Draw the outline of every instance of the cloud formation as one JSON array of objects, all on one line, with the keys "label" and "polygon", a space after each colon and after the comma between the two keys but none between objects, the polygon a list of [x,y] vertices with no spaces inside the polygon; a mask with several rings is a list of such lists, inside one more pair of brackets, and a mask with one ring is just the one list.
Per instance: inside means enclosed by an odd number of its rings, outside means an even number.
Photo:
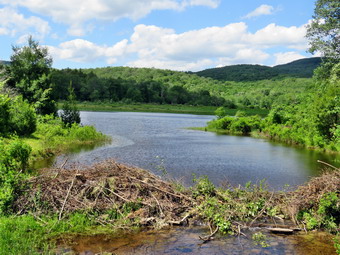
[{"label": "cloud formation", "polygon": [[[179,33],[172,29],[155,26],[150,26],[142,24],[135,26],[134,31],[129,39],[125,39],[111,46],[103,45],[97,45],[86,40],[78,39],[62,43],[57,47],[50,47],[52,55],[56,58],[81,62],[91,62],[104,59],[109,64],[117,63],[122,58],[134,57],[132,61],[126,63],[130,66],[139,67],[154,67],[167,69],[187,71],[188,70],[199,70],[211,66],[217,66],[243,63],[254,64],[262,63],[271,56],[266,50],[278,47],[284,47],[298,50],[306,46],[305,31],[305,26],[297,27],[285,27],[274,24],[270,24],[254,33],[250,33],[245,22],[239,22],[226,25],[222,27],[209,27],[202,29]],[[291,53],[285,54],[278,54],[274,56],[277,60],[277,63],[287,62],[303,56]]]},{"label": "cloud formation", "polygon": [[0,35],[5,35],[13,37],[16,36],[25,36],[28,31],[32,31],[31,33],[37,38],[42,38],[49,33],[51,29],[48,23],[40,18],[34,16],[26,17],[18,12],[14,9],[9,7],[0,8]]},{"label": "cloud formation", "polygon": [[70,26],[68,33],[75,36],[83,36],[86,31],[84,24],[92,20],[115,21],[122,18],[127,18],[137,20],[147,15],[154,10],[172,10],[181,11],[190,6],[205,6],[215,8],[219,5],[220,0],[137,0],[139,1],[131,0],[56,0],[51,1],[41,0],[0,0],[0,3],[10,5],[8,6],[24,7],[37,14],[51,17],[55,23],[56,22],[66,24]]},{"label": "cloud formation", "polygon": [[301,59],[306,57],[302,55],[297,52],[281,52],[279,53],[274,54],[275,58],[276,58],[275,65],[279,65],[288,63],[293,61],[296,60]]},{"label": "cloud formation", "polygon": [[243,18],[247,19],[256,17],[264,15],[270,15],[274,13],[274,7],[269,5],[263,4],[254,10],[243,17]]}]

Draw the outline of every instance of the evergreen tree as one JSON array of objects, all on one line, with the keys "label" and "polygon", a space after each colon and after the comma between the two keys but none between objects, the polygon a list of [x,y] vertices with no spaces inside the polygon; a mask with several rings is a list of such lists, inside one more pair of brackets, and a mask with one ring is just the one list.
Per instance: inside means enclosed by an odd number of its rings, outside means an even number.
[{"label": "evergreen tree", "polygon": [[72,86],[72,82],[71,81],[68,90],[68,94],[69,92],[68,98],[63,105],[62,110],[62,112],[60,116],[64,124],[64,125],[69,127],[74,123],[79,124],[81,120],[79,110],[77,109],[76,102],[76,96],[74,90]]},{"label": "evergreen tree", "polygon": [[50,74],[52,63],[52,59],[49,55],[46,47],[41,47],[37,41],[36,41],[30,36],[28,39],[28,45],[23,47],[13,46],[13,53],[11,57],[11,64],[6,67],[7,73],[9,77],[7,84],[9,86],[17,89],[20,94],[22,94],[23,98],[35,106],[36,110],[39,114],[56,114],[56,106],[54,101],[52,98],[52,84],[50,80]]}]

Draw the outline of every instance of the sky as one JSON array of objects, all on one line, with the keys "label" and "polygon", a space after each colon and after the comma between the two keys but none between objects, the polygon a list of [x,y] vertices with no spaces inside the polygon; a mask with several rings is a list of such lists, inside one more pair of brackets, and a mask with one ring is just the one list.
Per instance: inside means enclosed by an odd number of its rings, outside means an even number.
[{"label": "sky", "polygon": [[184,71],[197,71],[209,68],[238,64],[256,64],[272,66],[311,56],[307,51],[308,43],[305,37],[306,26],[312,18],[315,2],[310,0],[163,0],[0,0],[0,60],[9,60],[12,53],[12,46],[22,46],[26,44],[29,34],[42,45],[47,47],[53,59],[53,68],[90,68],[112,66],[146,67]]}]

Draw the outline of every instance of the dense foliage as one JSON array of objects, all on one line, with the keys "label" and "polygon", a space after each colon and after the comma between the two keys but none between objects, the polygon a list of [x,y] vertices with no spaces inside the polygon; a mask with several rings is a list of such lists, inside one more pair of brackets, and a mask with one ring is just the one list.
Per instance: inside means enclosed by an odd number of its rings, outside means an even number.
[{"label": "dense foliage", "polygon": [[339,62],[340,50],[340,2],[337,0],[317,0],[314,12],[313,19],[307,28],[307,37],[309,40],[310,47],[309,50],[311,53],[320,52],[323,56],[328,58],[330,61]]},{"label": "dense foliage", "polygon": [[269,79],[276,79],[286,77],[307,78],[311,78],[315,69],[321,64],[321,58],[316,57],[314,58],[310,58],[297,60],[287,64],[282,65],[278,65],[273,67],[257,65],[248,65],[244,64],[240,65],[234,65],[216,68],[207,69],[202,71],[196,72],[197,75],[204,77],[209,77],[217,80],[224,81],[238,81],[236,82],[255,81]]},{"label": "dense foliage", "polygon": [[[310,147],[322,148],[335,151],[340,151],[340,99],[339,95],[340,89],[340,63],[332,68],[330,77],[326,80],[320,80],[316,81],[313,90],[304,96],[301,101],[295,104],[291,104],[276,102],[266,118],[262,119],[258,116],[253,116],[245,117],[241,115],[235,117],[225,116],[223,108],[220,108],[216,111],[217,119],[212,121],[208,125],[208,129],[213,130],[224,130],[229,133],[244,134],[248,134],[256,132],[276,140],[303,145]],[[317,72],[324,72],[322,68]]]},{"label": "dense foliage", "polygon": [[[23,100],[22,96],[16,96],[10,95],[6,93],[0,93],[0,132],[1,136],[7,136],[12,134],[23,135],[28,135],[32,133],[36,130],[36,115],[35,110],[27,101]],[[0,91],[3,87],[3,84],[0,83]]]},{"label": "dense foliage", "polygon": [[229,109],[242,108],[270,109],[273,103],[277,102],[293,104],[299,102],[304,95],[312,86],[313,82],[311,79],[295,78],[287,78],[275,80],[264,80],[253,82],[224,82],[202,77],[192,74],[167,70],[140,68],[118,67],[77,70],[66,69],[62,70],[55,70],[52,75],[52,81],[56,84],[55,97],[62,100],[67,99],[67,88],[72,80],[73,85],[76,96],[79,101],[84,101],[114,103],[118,102],[127,103],[137,102],[142,103],[173,104],[203,105],[224,106]]},{"label": "dense foliage", "polygon": [[54,100],[52,98],[52,85],[50,81],[50,72],[52,63],[52,59],[48,53],[47,48],[40,46],[38,42],[34,41],[31,36],[29,37],[27,46],[20,47],[14,46],[13,49],[13,53],[11,57],[11,64],[6,66],[6,72],[8,77],[7,84],[8,86],[16,89],[23,97],[26,100],[30,103],[34,104],[36,111],[41,114],[48,114],[57,112]]}]

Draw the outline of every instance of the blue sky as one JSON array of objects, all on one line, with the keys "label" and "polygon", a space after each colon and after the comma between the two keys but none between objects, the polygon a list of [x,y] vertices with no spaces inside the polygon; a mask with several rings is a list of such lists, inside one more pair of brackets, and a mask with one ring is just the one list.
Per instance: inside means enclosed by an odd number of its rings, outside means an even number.
[{"label": "blue sky", "polygon": [[314,7],[314,0],[243,0],[239,1],[223,0],[52,0],[0,0],[0,59],[9,60],[12,50],[12,45],[23,45],[27,40],[27,36],[31,35],[43,45],[48,47],[53,59],[55,68],[82,68],[114,66],[150,67],[186,71],[195,71],[213,67],[237,64],[259,64],[272,66],[311,56],[307,51],[308,43],[304,36],[306,31],[305,26],[312,18]]}]

